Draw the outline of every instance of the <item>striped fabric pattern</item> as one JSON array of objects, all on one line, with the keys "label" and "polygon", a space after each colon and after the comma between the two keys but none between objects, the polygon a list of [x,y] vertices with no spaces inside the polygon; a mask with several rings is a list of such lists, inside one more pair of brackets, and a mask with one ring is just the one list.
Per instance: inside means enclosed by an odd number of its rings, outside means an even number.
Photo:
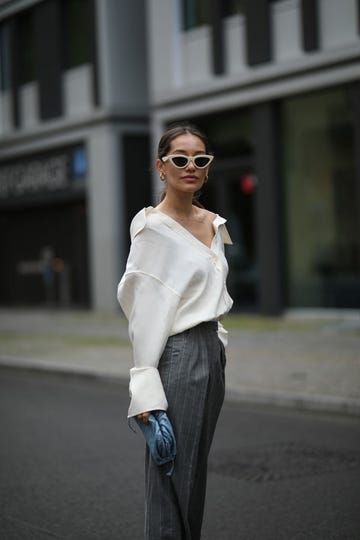
[{"label": "striped fabric pattern", "polygon": [[173,475],[170,479],[166,474],[166,467],[157,467],[146,449],[145,472],[145,540],[200,540],[205,500],[208,456],[218,418],[224,398],[225,386],[224,370],[226,361],[224,347],[217,334],[217,322],[206,322],[169,338],[159,364],[159,370],[169,406],[167,411],[174,430],[177,443],[177,453]]}]

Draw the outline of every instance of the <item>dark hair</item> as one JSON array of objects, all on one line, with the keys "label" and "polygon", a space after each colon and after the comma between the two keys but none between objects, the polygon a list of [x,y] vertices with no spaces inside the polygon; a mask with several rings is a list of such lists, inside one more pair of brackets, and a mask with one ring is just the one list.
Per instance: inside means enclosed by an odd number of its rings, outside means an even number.
[{"label": "dark hair", "polygon": [[170,126],[169,128],[162,136],[159,143],[157,157],[160,159],[167,154],[170,148],[171,142],[177,137],[184,134],[190,134],[195,136],[199,138],[204,144],[206,153],[211,153],[209,147],[208,139],[196,126],[186,122],[187,123],[183,123]]},{"label": "dark hair", "polygon": [[[204,144],[206,153],[208,154],[212,153],[210,152],[208,140],[204,133],[203,133],[194,125],[186,122],[169,126],[168,130],[163,134],[159,142],[157,155],[158,159],[160,159],[168,154],[172,141],[180,135],[189,134],[193,135],[199,138]],[[203,208],[203,206],[198,200],[200,193],[198,192],[194,194],[193,201],[193,205]],[[166,189],[161,193],[160,200],[162,201],[165,197],[166,193]]]}]

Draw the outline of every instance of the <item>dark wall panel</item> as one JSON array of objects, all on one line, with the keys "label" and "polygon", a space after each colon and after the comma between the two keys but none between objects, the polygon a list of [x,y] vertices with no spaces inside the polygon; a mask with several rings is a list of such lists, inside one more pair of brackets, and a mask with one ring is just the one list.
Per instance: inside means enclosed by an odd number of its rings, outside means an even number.
[{"label": "dark wall panel", "polygon": [[62,65],[61,22],[61,18],[60,4],[59,0],[48,0],[35,6],[35,42],[36,54],[37,76],[39,84],[40,113],[40,117],[44,120],[61,116],[63,112],[62,83],[61,73]]},{"label": "dark wall panel", "polygon": [[125,195],[126,219],[124,224],[125,226],[125,238],[127,243],[129,243],[129,227],[132,219],[137,212],[142,208],[151,205],[152,193],[151,186],[150,163],[150,141],[148,135],[136,134],[128,134],[123,137],[124,173],[125,183],[124,187]]},{"label": "dark wall panel", "polygon": [[89,3],[90,18],[91,33],[90,31],[91,41],[90,45],[91,51],[91,59],[93,68],[92,72],[93,76],[93,102],[96,107],[100,104],[100,97],[99,84],[98,71],[99,73],[97,50],[98,45],[97,41],[97,27],[96,20],[97,22],[96,4],[96,0],[90,0]]},{"label": "dark wall panel", "polygon": [[318,17],[318,4],[317,0],[301,0],[302,26],[302,31],[303,49],[308,52],[313,51],[319,49],[319,40]]},{"label": "dark wall panel", "polygon": [[271,7],[268,0],[253,0],[245,3],[247,40],[247,58],[249,66],[265,63],[271,61],[272,57],[272,42],[270,18],[270,11]]},{"label": "dark wall panel", "polygon": [[265,314],[278,314],[282,311],[284,304],[284,250],[282,218],[283,214],[282,191],[280,171],[279,148],[279,111],[276,103],[264,103],[255,105],[253,115],[255,139],[255,166],[258,179],[258,185],[256,199],[256,229],[259,272],[259,307],[261,312]]},{"label": "dark wall panel", "polygon": [[11,56],[10,60],[11,68],[11,77],[12,99],[12,112],[13,124],[17,129],[20,125],[19,102],[18,92],[19,82],[19,45],[18,30],[15,19],[11,19],[9,22],[10,36],[10,46]]},{"label": "dark wall panel", "polygon": [[224,41],[223,18],[223,2],[220,0],[210,0],[210,18],[212,30],[212,49],[213,71],[215,75],[222,75],[225,71],[225,45]]},{"label": "dark wall panel", "polygon": [[[354,153],[355,157],[356,177],[356,192],[357,220],[357,227],[358,249],[358,253],[360,253],[360,82],[356,82],[351,85],[350,90],[350,94],[352,99],[354,111],[355,140],[355,151]],[[360,266],[360,259],[358,263]]]}]

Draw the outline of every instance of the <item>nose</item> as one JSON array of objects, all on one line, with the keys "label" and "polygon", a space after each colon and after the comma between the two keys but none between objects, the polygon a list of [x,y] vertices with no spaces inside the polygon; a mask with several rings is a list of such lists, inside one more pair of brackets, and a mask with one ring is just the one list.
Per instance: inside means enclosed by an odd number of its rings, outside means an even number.
[{"label": "nose", "polygon": [[189,160],[188,165],[187,163],[186,169],[195,170],[196,168],[193,162],[194,161]]}]

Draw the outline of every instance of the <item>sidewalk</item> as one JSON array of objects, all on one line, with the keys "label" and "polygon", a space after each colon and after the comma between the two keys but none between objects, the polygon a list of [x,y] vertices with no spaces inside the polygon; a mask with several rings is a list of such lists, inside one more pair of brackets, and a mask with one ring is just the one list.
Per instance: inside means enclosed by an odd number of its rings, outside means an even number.
[{"label": "sidewalk", "polygon": [[[223,323],[229,330],[229,346],[227,352],[227,399],[349,413],[360,415],[360,314],[354,313],[350,315],[326,312],[315,314],[301,313],[279,319],[252,318],[247,316],[230,316]],[[0,366],[53,371],[91,376],[121,379],[127,382],[129,370],[132,364],[126,321],[121,314],[107,314],[79,311],[32,310],[22,309],[0,309]]]}]

